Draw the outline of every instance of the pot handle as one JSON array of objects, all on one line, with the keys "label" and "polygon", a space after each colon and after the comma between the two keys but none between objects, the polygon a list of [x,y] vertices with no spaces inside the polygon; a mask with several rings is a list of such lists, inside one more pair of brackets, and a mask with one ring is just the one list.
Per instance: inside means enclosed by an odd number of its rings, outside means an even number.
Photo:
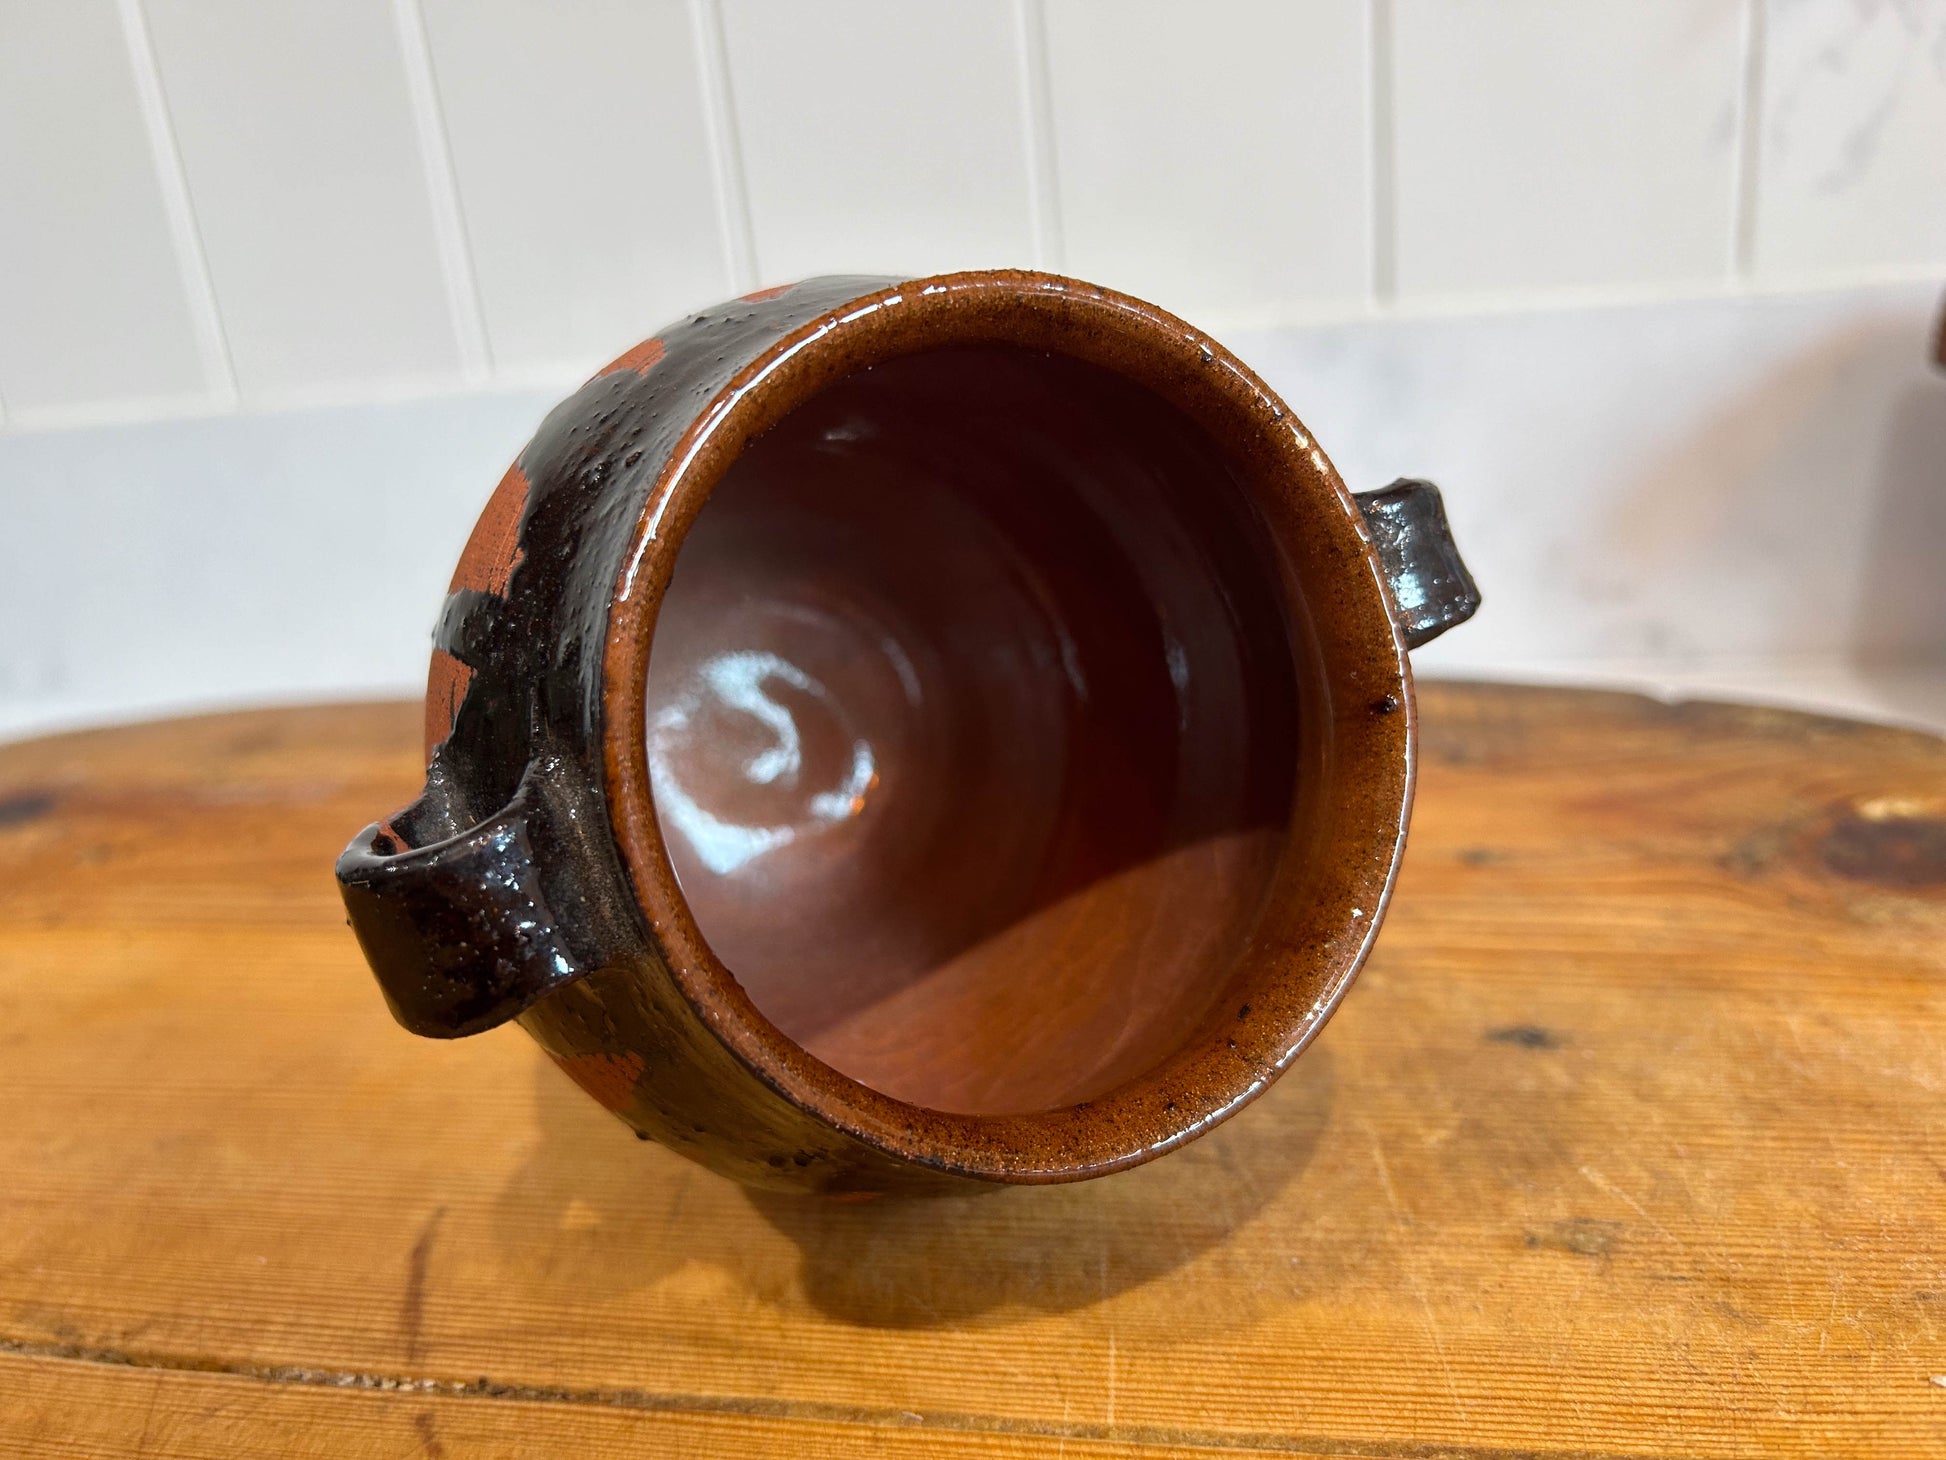
[{"label": "pot handle", "polygon": [[435,759],[422,797],[392,817],[365,828],[340,856],[335,870],[351,925],[396,1020],[415,1035],[450,1039],[477,1033],[511,1019],[540,997],[591,970],[597,963],[562,926],[540,873],[536,844],[554,854],[579,819],[563,797],[565,777],[556,757],[536,757],[505,807],[472,825],[448,770]]},{"label": "pot handle", "polygon": [[1473,616],[1481,604],[1480,594],[1455,545],[1438,488],[1428,481],[1402,478],[1387,487],[1353,496],[1365,521],[1408,648],[1417,648]]}]

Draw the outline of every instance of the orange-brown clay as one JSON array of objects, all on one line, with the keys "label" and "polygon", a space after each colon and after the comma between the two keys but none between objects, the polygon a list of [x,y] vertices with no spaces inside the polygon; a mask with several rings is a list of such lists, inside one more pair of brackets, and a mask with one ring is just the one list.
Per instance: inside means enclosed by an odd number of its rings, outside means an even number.
[{"label": "orange-brown clay", "polygon": [[[530,486],[517,462],[506,471],[487,503],[464,548],[449,585],[449,593],[465,590],[501,596],[506,593],[513,569],[521,559],[520,526]],[[435,648],[430,664],[426,700],[426,747],[428,755],[448,736],[458,709],[469,690],[473,669],[443,648]]]},{"label": "orange-brown clay", "polygon": [[1045,1110],[1098,1095],[1163,1058],[1209,1010],[1256,919],[1285,837],[1293,793],[1296,679],[1271,548],[1213,441],[1179,413],[1100,366],[1008,346],[977,345],[908,354],[835,383],[754,442],[730,468],[687,534],[657,620],[648,684],[651,791],[682,894],[710,948],[779,1031],[854,1080],[916,1104],[965,1113]]}]

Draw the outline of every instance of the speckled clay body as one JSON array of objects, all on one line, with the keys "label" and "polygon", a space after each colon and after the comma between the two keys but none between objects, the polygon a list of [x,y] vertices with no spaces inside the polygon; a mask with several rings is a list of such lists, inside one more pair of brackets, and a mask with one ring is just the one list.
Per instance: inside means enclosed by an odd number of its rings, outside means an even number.
[{"label": "speckled clay body", "polygon": [[338,865],[353,923],[396,1015],[418,1033],[464,1035],[515,1017],[590,1094],[642,1132],[744,1181],[838,1193],[938,1190],[1097,1176],[1160,1155],[1247,1104],[1304,1048],[1352,979],[1383,916],[1410,806],[1413,722],[1407,647],[1468,616],[1477,602],[1429,486],[1408,482],[1355,503],[1297,419],[1222,347],[1148,304],[1071,280],[1007,270],[918,280],[819,279],[698,314],[628,353],[553,412],[500,485],[466,549],[439,625],[427,705],[427,793],[356,839]]}]

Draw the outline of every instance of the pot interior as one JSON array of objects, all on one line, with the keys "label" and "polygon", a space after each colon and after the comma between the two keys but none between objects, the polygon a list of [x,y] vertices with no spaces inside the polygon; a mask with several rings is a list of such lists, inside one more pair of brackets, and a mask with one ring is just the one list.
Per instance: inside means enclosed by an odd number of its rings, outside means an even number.
[{"label": "pot interior", "polygon": [[729,468],[687,531],[656,621],[648,675],[647,746],[654,806],[683,897],[710,949],[781,1032],[847,1076],[899,1100],[973,1116],[1050,1110],[1099,1096],[1179,1049],[1210,1020],[1257,922],[1292,823],[1299,687],[1276,548],[1214,440],[1169,403],[1110,371],[1068,357],[1002,345],[957,345],[898,357],[841,378],[751,443]]}]

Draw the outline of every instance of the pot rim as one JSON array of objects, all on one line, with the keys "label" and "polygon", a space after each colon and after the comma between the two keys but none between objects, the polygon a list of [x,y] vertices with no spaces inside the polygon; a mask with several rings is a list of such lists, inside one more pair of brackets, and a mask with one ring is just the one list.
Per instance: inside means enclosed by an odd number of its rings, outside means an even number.
[{"label": "pot rim", "polygon": [[[1156,306],[1096,285],[1030,270],[951,273],[869,288],[782,337],[729,380],[696,414],[649,492],[614,581],[602,668],[603,775],[611,832],[657,953],[704,1025],[761,1081],[804,1112],[898,1159],[998,1183],[1045,1183],[1082,1179],[1146,1162],[1212,1128],[1261,1093],[1317,1035],[1368,954],[1396,878],[1412,796],[1416,721],[1407,653],[1362,516],[1333,466],[1294,415],[1256,374],[1205,334]],[[679,890],[650,794],[646,728],[647,673],[659,606],[690,523],[745,445],[841,376],[906,353],[965,343],[1024,344],[1104,365],[1179,407],[1222,444],[1283,562],[1280,587],[1297,658],[1311,657],[1311,679],[1299,672],[1302,718],[1292,822],[1259,920],[1229,978],[1252,992],[1232,1020],[1222,1007],[1160,1063],[1090,1101],[1036,1113],[970,1115],[931,1110],[876,1091],[818,1059],[770,1022],[708,946]]]}]

